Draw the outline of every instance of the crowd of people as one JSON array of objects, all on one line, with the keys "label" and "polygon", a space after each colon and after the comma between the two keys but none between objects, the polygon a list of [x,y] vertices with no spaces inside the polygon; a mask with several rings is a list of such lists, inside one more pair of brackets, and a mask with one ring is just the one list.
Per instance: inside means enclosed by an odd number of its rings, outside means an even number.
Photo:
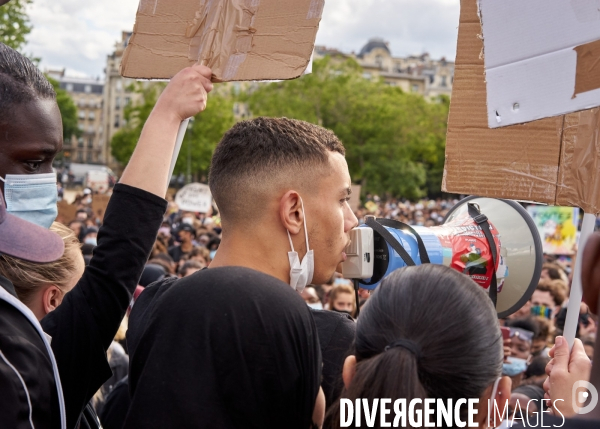
[{"label": "crowd of people", "polygon": [[[443,265],[427,264],[395,270],[372,292],[354,289],[352,282],[338,274],[352,230],[367,213],[428,227],[440,223],[455,201],[383,201],[371,195],[355,214],[349,206],[351,183],[342,142],[329,130],[305,122],[283,118],[258,118],[238,123],[223,136],[212,157],[209,184],[216,206],[211,214],[183,212],[165,197],[169,183],[168,170],[180,122],[204,110],[212,87],[210,68],[199,65],[184,69],[173,78],[157,102],[101,220],[90,210],[91,192],[78,198],[76,218],[67,227],[55,222],[57,196],[46,180],[62,142],[61,120],[52,87],[31,61],[0,43],[0,169],[0,187],[8,206],[0,205],[0,426],[14,428],[155,428],[178,427],[211,428],[314,428],[361,427],[358,404],[371,404],[383,398],[414,400],[470,398],[478,401],[475,423],[480,428],[506,426],[517,417],[517,425],[532,426],[527,418],[548,411],[567,428],[596,428],[600,421],[600,407],[579,418],[571,391],[575,382],[583,379],[600,389],[600,365],[591,363],[599,345],[595,341],[600,290],[600,234],[592,237],[581,254],[585,303],[581,308],[577,338],[571,351],[562,334],[571,278],[559,263],[547,262],[533,296],[516,312],[500,322],[487,292],[468,277]],[[394,419],[382,407],[373,409],[375,427],[385,427]],[[357,417],[347,425],[342,400],[357,404]],[[456,419],[467,420],[467,403],[453,414]],[[486,406],[491,399],[509,413],[500,414]],[[438,426],[450,425],[438,416]]]}]

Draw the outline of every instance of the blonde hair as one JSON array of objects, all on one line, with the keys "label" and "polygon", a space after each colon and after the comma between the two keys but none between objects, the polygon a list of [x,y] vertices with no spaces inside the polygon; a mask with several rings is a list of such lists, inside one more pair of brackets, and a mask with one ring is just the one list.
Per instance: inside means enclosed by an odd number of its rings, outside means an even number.
[{"label": "blonde hair", "polygon": [[0,254],[0,274],[12,282],[18,297],[20,301],[27,305],[31,303],[33,295],[42,288],[49,285],[54,285],[65,292],[66,286],[72,282],[74,273],[77,267],[77,258],[81,258],[80,244],[75,234],[72,230],[60,223],[54,222],[49,229],[58,234],[63,240],[65,247],[63,255],[56,261],[43,264],[35,263]]},{"label": "blonde hair", "polygon": [[330,291],[328,303],[329,303],[329,310],[333,309],[334,302],[340,294],[346,293],[351,295],[353,300],[353,307],[351,314],[353,317],[356,311],[357,302],[356,304],[355,293],[353,287],[345,284],[339,284],[341,285],[334,286],[332,290]]}]

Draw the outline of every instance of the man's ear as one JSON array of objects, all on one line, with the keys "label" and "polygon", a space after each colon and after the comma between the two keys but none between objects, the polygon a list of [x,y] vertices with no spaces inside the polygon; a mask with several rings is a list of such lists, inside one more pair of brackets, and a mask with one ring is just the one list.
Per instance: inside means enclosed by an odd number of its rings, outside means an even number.
[{"label": "man's ear", "polygon": [[43,293],[42,298],[43,310],[45,314],[47,314],[52,311],[56,309],[61,303],[63,298],[63,294],[61,290],[55,285],[50,285]]},{"label": "man's ear", "polygon": [[299,233],[303,227],[304,217],[304,212],[302,208],[302,201],[300,195],[295,191],[292,190],[287,192],[281,197],[280,204],[280,216],[283,226],[289,231],[291,235],[295,235]]},{"label": "man's ear", "polygon": [[583,300],[588,305],[590,310],[594,314],[598,316],[600,291],[600,234],[596,233],[590,236],[580,257],[582,258],[582,272]]},{"label": "man's ear", "polygon": [[345,360],[343,368],[342,376],[345,388],[348,389],[355,375],[356,371],[356,365],[357,363],[355,355],[349,355]]},{"label": "man's ear", "polygon": [[[493,384],[488,387],[479,401],[479,405],[477,417],[477,422],[480,428],[498,427],[507,416],[506,414],[502,416],[495,412],[496,407],[500,413],[504,413],[505,407],[508,411],[508,404],[510,400],[512,384],[510,377],[506,376],[502,376],[499,381],[495,396],[492,399]],[[494,405],[494,400],[496,405],[495,409]]]}]

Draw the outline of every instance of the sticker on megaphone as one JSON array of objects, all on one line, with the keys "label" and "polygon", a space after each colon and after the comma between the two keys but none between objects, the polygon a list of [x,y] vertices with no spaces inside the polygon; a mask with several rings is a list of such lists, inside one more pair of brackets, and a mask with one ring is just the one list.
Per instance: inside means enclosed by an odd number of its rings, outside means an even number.
[{"label": "sticker on megaphone", "polygon": [[[406,266],[427,263],[443,264],[467,275],[492,295],[491,285],[495,282],[497,290],[492,300],[498,299],[497,309],[500,317],[504,317],[518,309],[531,295],[537,284],[541,270],[542,258],[541,242],[538,232],[526,211],[515,202],[485,198],[469,197],[455,206],[448,215],[444,224],[436,227],[412,227],[396,221],[368,217],[366,223],[350,231],[351,244],[346,248],[347,260],[341,265],[344,277],[359,280],[359,287],[371,290],[376,288],[383,278],[395,270]],[[481,205],[485,208],[481,213],[472,209]],[[493,213],[490,220],[486,213]],[[499,223],[503,229],[496,228]]]}]

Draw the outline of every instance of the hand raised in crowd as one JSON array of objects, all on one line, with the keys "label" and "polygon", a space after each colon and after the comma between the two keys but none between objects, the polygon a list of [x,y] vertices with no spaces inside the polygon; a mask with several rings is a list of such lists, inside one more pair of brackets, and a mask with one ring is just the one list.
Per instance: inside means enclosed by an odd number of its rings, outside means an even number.
[{"label": "hand raised in crowd", "polygon": [[205,110],[207,103],[207,94],[214,88],[211,79],[212,72],[210,68],[202,65],[194,65],[194,66],[183,69],[173,77],[159,98],[155,106],[154,111],[163,114],[175,115],[175,119],[180,122]]},{"label": "hand raised in crowd", "polygon": [[558,336],[555,341],[555,344],[549,352],[549,356],[552,358],[546,367],[546,373],[548,377],[543,385],[545,393],[544,398],[550,400],[549,406],[551,407],[553,413],[558,416],[557,411],[566,417],[571,417],[575,415],[577,404],[572,403],[572,390],[575,383],[581,380],[585,381],[589,380],[591,369],[591,362],[586,354],[582,343],[579,339],[575,339],[571,352],[569,352],[569,347],[564,337]]}]

